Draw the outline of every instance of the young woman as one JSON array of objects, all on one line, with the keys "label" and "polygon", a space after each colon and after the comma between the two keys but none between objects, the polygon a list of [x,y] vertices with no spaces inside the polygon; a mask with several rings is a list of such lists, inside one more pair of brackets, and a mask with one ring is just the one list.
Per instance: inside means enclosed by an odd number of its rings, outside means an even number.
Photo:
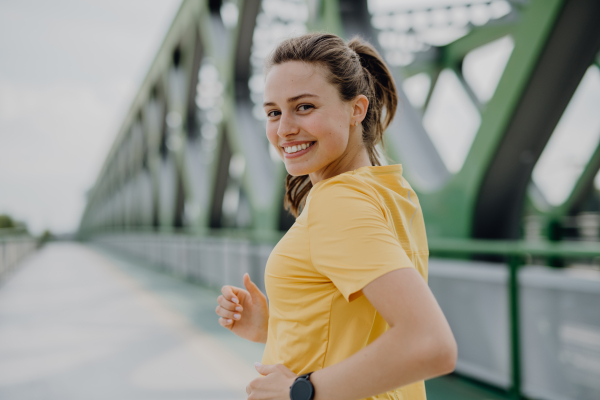
[{"label": "young woman", "polygon": [[261,364],[255,364],[260,376],[247,386],[248,399],[293,400],[356,400],[360,399],[419,400],[426,398],[424,380],[453,371],[457,355],[456,344],[446,319],[426,284],[428,251],[423,219],[417,196],[403,176],[401,164],[381,166],[376,148],[395,113],[397,104],[396,88],[387,66],[372,46],[356,38],[347,43],[335,35],[315,33],[286,40],[276,48],[267,61],[264,100],[268,139],[285,163],[287,171],[285,205],[298,219],[272,251],[266,266],[265,281],[269,302],[246,273],[244,280],[246,290],[224,285],[216,310],[221,325],[248,340],[267,343]]}]

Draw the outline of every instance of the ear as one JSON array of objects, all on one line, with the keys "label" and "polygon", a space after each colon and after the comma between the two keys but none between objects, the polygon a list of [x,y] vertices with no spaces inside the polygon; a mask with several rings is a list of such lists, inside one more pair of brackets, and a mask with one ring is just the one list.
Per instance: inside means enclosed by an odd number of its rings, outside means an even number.
[{"label": "ear", "polygon": [[352,102],[353,107],[352,114],[351,125],[354,125],[354,122],[358,122],[360,124],[365,119],[369,104],[369,101],[365,95],[359,94]]}]

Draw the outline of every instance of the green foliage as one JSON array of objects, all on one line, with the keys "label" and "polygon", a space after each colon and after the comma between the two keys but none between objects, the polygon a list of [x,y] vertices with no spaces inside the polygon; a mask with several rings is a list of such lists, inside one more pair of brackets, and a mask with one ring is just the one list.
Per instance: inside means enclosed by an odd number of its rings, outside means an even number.
[{"label": "green foliage", "polygon": [[55,238],[51,231],[47,230],[46,230],[40,235],[39,240],[39,245],[41,246],[48,242],[49,241],[56,239]]},{"label": "green foliage", "polygon": [[10,216],[6,214],[0,214],[0,234],[27,234],[28,230],[26,224],[14,219]]},{"label": "green foliage", "polygon": [[5,214],[0,214],[0,229],[14,228],[18,225],[16,225],[14,220],[9,216]]}]

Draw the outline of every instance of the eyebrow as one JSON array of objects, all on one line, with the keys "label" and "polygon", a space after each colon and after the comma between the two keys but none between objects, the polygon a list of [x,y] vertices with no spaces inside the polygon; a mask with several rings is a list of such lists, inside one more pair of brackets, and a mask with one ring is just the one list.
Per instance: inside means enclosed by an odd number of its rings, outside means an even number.
[{"label": "eyebrow", "polygon": [[[287,99],[287,102],[290,103],[294,102],[302,98],[307,97],[319,97],[319,96],[314,94],[308,93],[304,93]],[[271,106],[275,106],[276,104],[272,102],[265,102],[264,104],[263,102],[263,107]]]}]

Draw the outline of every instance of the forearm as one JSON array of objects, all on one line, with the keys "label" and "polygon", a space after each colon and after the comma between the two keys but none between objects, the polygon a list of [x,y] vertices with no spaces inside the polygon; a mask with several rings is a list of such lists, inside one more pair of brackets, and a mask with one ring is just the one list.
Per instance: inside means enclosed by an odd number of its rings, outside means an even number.
[{"label": "forearm", "polygon": [[347,359],[339,363],[315,372],[311,376],[311,381],[315,388],[315,400],[357,400],[372,396],[415,382],[449,373],[453,370],[456,350],[453,343],[439,344],[439,337],[423,338],[412,338],[407,336],[413,334],[407,330],[402,331],[398,328],[392,327],[372,343]]},{"label": "forearm", "polygon": [[257,327],[258,332],[259,332],[255,340],[253,340],[254,342],[266,344],[268,337],[269,315],[269,311],[267,308],[267,312],[266,321],[262,323],[260,327]]},{"label": "forearm", "polygon": [[266,344],[268,336],[268,324],[267,327],[263,329],[260,336],[254,342]]},{"label": "forearm", "polygon": [[263,295],[265,299],[266,309],[266,316],[263,316],[264,319],[262,320],[260,326],[256,328],[259,332],[259,334],[256,341],[255,339],[254,342],[266,344],[268,337],[268,333],[269,321],[270,311],[267,298]]}]

